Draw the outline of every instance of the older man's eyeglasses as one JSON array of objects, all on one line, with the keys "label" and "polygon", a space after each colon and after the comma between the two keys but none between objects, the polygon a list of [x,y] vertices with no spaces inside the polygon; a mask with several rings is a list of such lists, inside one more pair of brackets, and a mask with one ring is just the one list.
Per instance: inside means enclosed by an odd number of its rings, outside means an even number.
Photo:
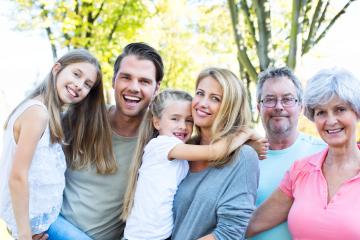
[{"label": "older man's eyeglasses", "polygon": [[279,99],[272,97],[267,97],[263,99],[260,102],[263,106],[267,108],[274,108],[279,100],[283,107],[293,107],[299,100],[292,97],[286,97]]}]

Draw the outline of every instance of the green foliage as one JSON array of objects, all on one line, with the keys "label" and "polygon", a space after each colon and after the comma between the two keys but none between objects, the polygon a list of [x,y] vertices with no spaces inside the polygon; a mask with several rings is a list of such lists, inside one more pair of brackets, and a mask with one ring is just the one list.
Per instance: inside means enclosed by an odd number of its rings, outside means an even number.
[{"label": "green foliage", "polygon": [[314,1],[306,0],[226,0],[171,0],[52,0],[16,0],[18,7],[18,27],[44,29],[48,37],[55,59],[59,50],[83,47],[88,49],[97,56],[102,65],[107,90],[111,87],[112,67],[115,58],[126,44],[133,41],[147,42],[160,51],[165,63],[165,77],[161,88],[180,88],[189,91],[193,90],[196,77],[202,68],[212,66],[223,67],[238,71],[247,88],[250,97],[256,83],[257,74],[269,66],[289,64],[294,68],[298,57],[306,53],[323,38],[331,27],[350,5],[353,0],[349,0],[340,9],[335,9],[329,1],[319,0]]},{"label": "green foliage", "polygon": [[146,18],[149,16],[146,5],[141,1],[133,0],[105,0],[101,1],[97,0],[56,1],[38,0],[17,0],[18,6],[20,13],[18,21],[21,28],[37,28],[46,30],[47,35],[51,44],[54,59],[56,59],[58,50],[65,48],[69,49],[78,48],[85,48],[90,50],[99,59],[102,64],[106,86],[110,87],[112,72],[112,64],[124,45],[133,39],[137,33],[138,29],[142,27]]},{"label": "green foliage", "polygon": [[[228,7],[231,14],[231,22],[233,26],[233,31],[238,53],[238,58],[241,70],[245,72],[248,77],[251,81],[256,82],[257,73],[264,70],[271,65],[276,65],[285,64],[292,68],[295,68],[297,58],[305,54],[322,39],[337,20],[355,0],[349,0],[333,14],[329,9],[334,9],[329,0],[328,1],[318,0],[314,1],[306,0],[294,0],[290,1],[282,0],[256,0],[252,1],[244,0],[228,0]],[[218,7],[223,7],[221,3]]]}]

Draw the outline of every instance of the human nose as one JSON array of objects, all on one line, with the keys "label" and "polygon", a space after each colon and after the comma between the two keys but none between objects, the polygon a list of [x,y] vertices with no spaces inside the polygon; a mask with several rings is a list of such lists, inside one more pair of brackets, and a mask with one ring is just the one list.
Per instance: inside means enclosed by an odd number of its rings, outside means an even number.
[{"label": "human nose", "polygon": [[75,79],[74,84],[76,88],[76,90],[79,90],[77,91],[81,90],[81,89],[85,83],[85,81],[79,78],[77,79]]},{"label": "human nose", "polygon": [[136,80],[132,80],[129,85],[128,87],[130,91],[134,92],[138,92],[140,91],[139,82]]},{"label": "human nose", "polygon": [[185,120],[181,120],[180,122],[179,120],[178,128],[182,130],[186,129],[186,124]]},{"label": "human nose", "polygon": [[326,121],[327,124],[330,125],[335,125],[337,123],[337,119],[335,115],[333,114],[328,114]]},{"label": "human nose", "polygon": [[284,107],[281,99],[276,99],[276,102],[274,108],[280,110],[284,109]]},{"label": "human nose", "polygon": [[199,105],[202,107],[208,107],[208,99],[205,97],[201,97],[203,98],[199,99]]}]

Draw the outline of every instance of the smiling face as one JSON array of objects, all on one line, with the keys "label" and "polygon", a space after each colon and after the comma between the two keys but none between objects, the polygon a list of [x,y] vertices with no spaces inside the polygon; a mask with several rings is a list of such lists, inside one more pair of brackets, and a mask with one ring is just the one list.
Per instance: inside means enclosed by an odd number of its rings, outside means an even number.
[{"label": "smiling face", "polygon": [[279,100],[285,98],[293,98],[297,99],[296,88],[292,81],[286,77],[275,78],[269,79],[264,83],[262,92],[261,99],[270,98],[274,98],[279,99],[275,106],[271,108],[263,106],[263,104],[258,104],[258,109],[260,113],[263,125],[269,138],[281,136],[289,136],[296,131],[299,116],[301,112],[302,108],[301,104],[296,103],[294,106],[288,107],[284,107]]},{"label": "smiling face", "polygon": [[159,135],[172,136],[176,137],[182,141],[185,142],[190,139],[192,133],[193,127],[193,119],[191,113],[191,102],[183,100],[170,100],[162,112],[160,118],[156,117],[153,118],[153,123],[155,128],[159,131]]},{"label": "smiling face", "polygon": [[359,119],[355,113],[349,105],[349,104],[337,97],[335,97],[325,105],[316,107],[314,113],[314,121],[317,129],[322,139],[331,147],[345,146],[356,142],[356,125]]},{"label": "smiling face", "polygon": [[156,72],[155,66],[150,60],[140,59],[134,55],[129,55],[122,59],[119,69],[113,82],[113,87],[115,91],[116,108],[125,116],[132,117],[142,116],[146,110],[153,96],[158,89],[159,85],[155,80]]},{"label": "smiling face", "polygon": [[93,64],[86,62],[81,62],[77,63],[73,63],[69,65],[62,69],[60,62],[55,64],[52,70],[53,75],[56,77],[56,89],[58,93],[60,100],[63,104],[70,104],[77,103],[83,100],[88,94],[92,88],[96,83],[97,73],[96,68]]},{"label": "smiling face", "polygon": [[219,111],[221,105],[223,94],[222,88],[220,84],[211,76],[207,76],[200,80],[200,81],[195,92],[195,96],[192,102],[192,112],[194,120],[195,125],[199,127],[201,130],[210,129]]}]

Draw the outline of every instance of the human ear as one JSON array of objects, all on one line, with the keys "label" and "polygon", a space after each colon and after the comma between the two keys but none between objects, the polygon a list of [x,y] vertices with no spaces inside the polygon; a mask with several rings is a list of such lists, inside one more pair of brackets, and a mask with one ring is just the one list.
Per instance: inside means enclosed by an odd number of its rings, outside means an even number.
[{"label": "human ear", "polygon": [[159,92],[160,88],[160,82],[156,82],[156,86],[154,94],[155,95]]},{"label": "human ear", "polygon": [[59,62],[56,62],[52,68],[52,74],[55,75],[59,72],[62,66]]},{"label": "human ear", "polygon": [[153,117],[152,119],[153,125],[155,128],[156,129],[159,131],[160,129],[160,119],[157,117]]}]

